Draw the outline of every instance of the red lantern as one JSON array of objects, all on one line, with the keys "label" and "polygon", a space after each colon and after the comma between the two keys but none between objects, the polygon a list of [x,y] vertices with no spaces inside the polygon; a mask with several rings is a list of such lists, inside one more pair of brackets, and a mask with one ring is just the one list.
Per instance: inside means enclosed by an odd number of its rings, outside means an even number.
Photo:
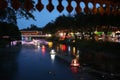
[{"label": "red lantern", "polygon": [[38,0],[38,2],[36,6],[37,10],[40,11],[44,8],[44,6],[41,2],[41,0]]},{"label": "red lantern", "polygon": [[20,7],[21,3],[17,0],[12,0],[12,5],[13,9],[18,10]]},{"label": "red lantern", "polygon": [[53,3],[52,5],[52,0],[49,0],[49,3],[46,7],[49,12],[52,12],[54,8]]},{"label": "red lantern", "polygon": [[62,0],[57,0],[59,1],[59,5],[57,6],[57,10],[61,13],[62,12],[64,8],[62,4]]},{"label": "red lantern", "polygon": [[31,0],[25,0],[24,7],[28,13],[32,8],[33,10],[34,5],[33,7],[33,4]]},{"label": "red lantern", "polygon": [[0,0],[0,10],[5,10],[3,9],[7,8],[8,4],[6,0]]},{"label": "red lantern", "polygon": [[69,0],[68,1],[68,6],[66,8],[69,13],[71,13],[73,9],[72,5],[71,7],[71,2],[73,1]]}]

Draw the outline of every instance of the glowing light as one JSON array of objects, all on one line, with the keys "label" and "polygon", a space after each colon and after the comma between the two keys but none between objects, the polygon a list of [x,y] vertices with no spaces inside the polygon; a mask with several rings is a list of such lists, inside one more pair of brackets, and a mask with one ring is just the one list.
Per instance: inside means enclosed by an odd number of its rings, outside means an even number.
[{"label": "glowing light", "polygon": [[42,50],[42,54],[46,53],[45,52],[45,48],[40,49]]},{"label": "glowing light", "polygon": [[74,59],[72,60],[70,65],[74,67],[80,67],[80,65],[77,59]]},{"label": "glowing light", "polygon": [[46,48],[45,47],[45,45],[42,45],[42,49]]},{"label": "glowing light", "polygon": [[68,46],[68,50],[70,53],[71,49],[70,46]]},{"label": "glowing light", "polygon": [[76,58],[79,59],[79,50],[77,50]]},{"label": "glowing light", "polygon": [[40,45],[36,46],[39,48],[37,49],[40,49]]},{"label": "glowing light", "polygon": [[47,37],[51,37],[53,35],[50,34],[46,34]]},{"label": "glowing light", "polygon": [[50,48],[53,46],[53,42],[48,42],[49,49]]},{"label": "glowing light", "polygon": [[73,47],[73,55],[75,56],[76,49],[77,48]]},{"label": "glowing light", "polygon": [[56,51],[55,53],[55,50],[52,49],[50,52],[51,55],[55,55]]},{"label": "glowing light", "polygon": [[120,31],[116,31],[116,33],[120,33]]},{"label": "glowing light", "polygon": [[60,47],[62,51],[66,51],[67,50],[67,46],[63,44],[64,45],[60,45]]},{"label": "glowing light", "polygon": [[54,61],[55,59],[55,55],[51,55],[51,60]]},{"label": "glowing light", "polygon": [[59,34],[61,38],[64,34],[65,33],[59,33]]}]

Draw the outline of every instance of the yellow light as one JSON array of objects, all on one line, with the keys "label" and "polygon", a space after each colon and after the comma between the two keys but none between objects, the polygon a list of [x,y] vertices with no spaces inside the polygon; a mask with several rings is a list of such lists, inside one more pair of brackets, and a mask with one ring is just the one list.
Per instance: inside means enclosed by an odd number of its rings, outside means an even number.
[{"label": "yellow light", "polygon": [[49,49],[50,48],[52,48],[53,44],[53,42],[48,42]]}]

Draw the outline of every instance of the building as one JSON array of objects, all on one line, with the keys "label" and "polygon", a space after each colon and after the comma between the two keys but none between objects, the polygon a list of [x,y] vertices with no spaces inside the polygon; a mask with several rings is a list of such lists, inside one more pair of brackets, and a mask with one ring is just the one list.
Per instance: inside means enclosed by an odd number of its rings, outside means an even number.
[{"label": "building", "polygon": [[20,31],[21,33],[21,35],[41,35],[42,33],[42,31]]}]

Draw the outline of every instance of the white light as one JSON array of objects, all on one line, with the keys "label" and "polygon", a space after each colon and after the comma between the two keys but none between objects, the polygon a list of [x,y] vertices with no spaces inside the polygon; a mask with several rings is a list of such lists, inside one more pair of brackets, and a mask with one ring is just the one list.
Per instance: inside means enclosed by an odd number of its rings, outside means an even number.
[{"label": "white light", "polygon": [[52,49],[50,52],[51,55],[55,55],[56,51],[55,53],[55,50]]},{"label": "white light", "polygon": [[55,55],[51,55],[51,60],[54,61],[55,59]]}]

